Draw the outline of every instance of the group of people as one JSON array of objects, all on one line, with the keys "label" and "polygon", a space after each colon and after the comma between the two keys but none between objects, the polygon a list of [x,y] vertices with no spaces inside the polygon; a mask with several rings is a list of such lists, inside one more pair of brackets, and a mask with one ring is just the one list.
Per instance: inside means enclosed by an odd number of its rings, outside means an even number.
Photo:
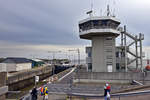
[{"label": "group of people", "polygon": [[43,100],[48,100],[48,87],[46,85],[45,87],[41,87],[40,89],[40,93],[42,97],[43,95]]},{"label": "group of people", "polygon": [[110,100],[110,93],[111,89],[110,85],[106,83],[106,85],[104,87],[104,100]]},{"label": "group of people", "polygon": [[[40,93],[42,97],[43,95],[43,100],[48,100],[48,90],[47,86],[43,87],[40,87]],[[37,100],[38,96],[38,92],[35,86],[32,90],[31,95],[32,100]]]},{"label": "group of people", "polygon": [[[111,89],[110,85],[106,83],[106,85],[104,87],[104,100],[110,100],[110,93]],[[40,87],[40,93],[42,97],[43,95],[43,100],[48,100],[48,90],[47,86],[43,87]],[[37,91],[36,87],[34,87],[31,93],[32,99],[33,100],[37,100],[38,95],[38,91]]]}]

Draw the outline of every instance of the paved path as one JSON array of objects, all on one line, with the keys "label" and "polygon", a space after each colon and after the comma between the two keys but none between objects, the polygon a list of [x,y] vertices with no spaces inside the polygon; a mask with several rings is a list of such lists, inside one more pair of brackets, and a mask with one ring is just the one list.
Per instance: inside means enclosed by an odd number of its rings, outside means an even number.
[{"label": "paved path", "polygon": [[[110,99],[113,100],[150,100],[150,94],[144,94],[146,95],[142,95],[134,96],[135,95],[131,96],[122,97],[118,98],[120,97],[114,97]],[[67,99],[67,96],[65,95],[61,95],[49,94],[49,100],[68,100],[70,99]],[[83,98],[79,98],[73,97],[73,98],[69,100],[103,100],[105,99],[103,98],[85,98],[87,99]],[[40,96],[39,95],[38,100],[43,100],[43,98],[44,97]],[[30,99],[25,99],[28,100],[32,100]]]},{"label": "paved path", "polygon": [[103,88],[98,86],[82,86],[84,85],[80,86],[76,86],[68,84],[49,84],[47,85],[48,87],[49,93],[68,93],[66,94],[70,93],[74,93],[87,94],[98,94],[103,93]]},{"label": "paved path", "polygon": [[58,83],[63,84],[68,84],[73,81],[74,73],[75,69],[76,70],[75,66],[73,69],[72,67],[72,70],[68,73],[59,79],[58,78]]},{"label": "paved path", "polygon": [[[91,95],[94,94],[98,95],[103,94],[103,86],[98,86],[94,85],[96,86],[80,85],[72,85],[72,82],[74,74],[73,71],[76,69],[72,69],[72,70],[61,78],[60,78],[58,83],[52,84],[47,84],[49,92],[49,100],[66,100],[66,94],[72,93],[79,94],[87,94]],[[118,98],[120,97],[114,97],[110,99],[113,100],[150,100],[150,94],[141,94],[143,95],[134,96],[136,95],[130,96],[122,97]],[[99,98],[93,99],[95,98],[92,98],[88,99],[85,100],[104,100],[104,98]],[[31,100],[29,95],[30,94],[26,95],[24,100]],[[75,98],[71,100],[83,100],[83,97],[82,99],[80,98]],[[39,95],[38,100],[43,100],[43,98],[44,97],[40,96]],[[114,90],[117,88],[113,88],[112,86],[112,90]]]}]

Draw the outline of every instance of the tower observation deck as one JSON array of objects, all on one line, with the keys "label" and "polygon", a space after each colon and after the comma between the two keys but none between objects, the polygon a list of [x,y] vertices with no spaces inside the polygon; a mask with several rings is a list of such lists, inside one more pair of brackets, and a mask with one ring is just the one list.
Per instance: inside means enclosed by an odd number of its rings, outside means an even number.
[{"label": "tower observation deck", "polygon": [[120,21],[116,18],[112,16],[98,16],[100,17],[94,16],[90,16],[89,18],[79,21],[79,35],[81,39],[87,39],[92,41],[92,71],[95,72],[115,72],[116,70],[116,63],[115,46],[115,39],[120,33],[117,29],[120,24]]}]

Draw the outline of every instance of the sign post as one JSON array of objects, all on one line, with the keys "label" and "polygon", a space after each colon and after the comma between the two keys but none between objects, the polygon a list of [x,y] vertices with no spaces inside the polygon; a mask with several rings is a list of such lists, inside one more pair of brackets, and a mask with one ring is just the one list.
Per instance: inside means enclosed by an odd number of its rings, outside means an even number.
[{"label": "sign post", "polygon": [[36,83],[39,82],[39,76],[35,76],[35,86],[36,88]]}]

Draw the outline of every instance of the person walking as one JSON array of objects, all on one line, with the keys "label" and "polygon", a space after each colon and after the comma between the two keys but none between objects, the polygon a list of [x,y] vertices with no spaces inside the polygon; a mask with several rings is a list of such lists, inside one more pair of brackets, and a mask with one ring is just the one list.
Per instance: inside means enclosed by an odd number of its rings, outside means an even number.
[{"label": "person walking", "polygon": [[32,90],[31,94],[32,100],[37,100],[37,95],[38,93],[36,88],[35,86]]},{"label": "person walking", "polygon": [[45,95],[44,94],[44,87],[42,85],[40,88],[40,93],[43,98],[42,100],[44,100]]},{"label": "person walking", "polygon": [[107,90],[105,85],[104,88],[104,100],[107,100]]},{"label": "person walking", "polygon": [[111,89],[111,86],[108,84],[106,84],[106,87],[109,93],[110,93]]},{"label": "person walking", "polygon": [[110,100],[110,92],[111,88],[109,84],[106,84],[104,87],[104,100]]},{"label": "person walking", "polygon": [[45,86],[44,91],[44,100],[48,100],[48,88],[49,87]]},{"label": "person walking", "polygon": [[40,93],[42,97],[44,93],[44,89],[42,85],[40,88]]}]

